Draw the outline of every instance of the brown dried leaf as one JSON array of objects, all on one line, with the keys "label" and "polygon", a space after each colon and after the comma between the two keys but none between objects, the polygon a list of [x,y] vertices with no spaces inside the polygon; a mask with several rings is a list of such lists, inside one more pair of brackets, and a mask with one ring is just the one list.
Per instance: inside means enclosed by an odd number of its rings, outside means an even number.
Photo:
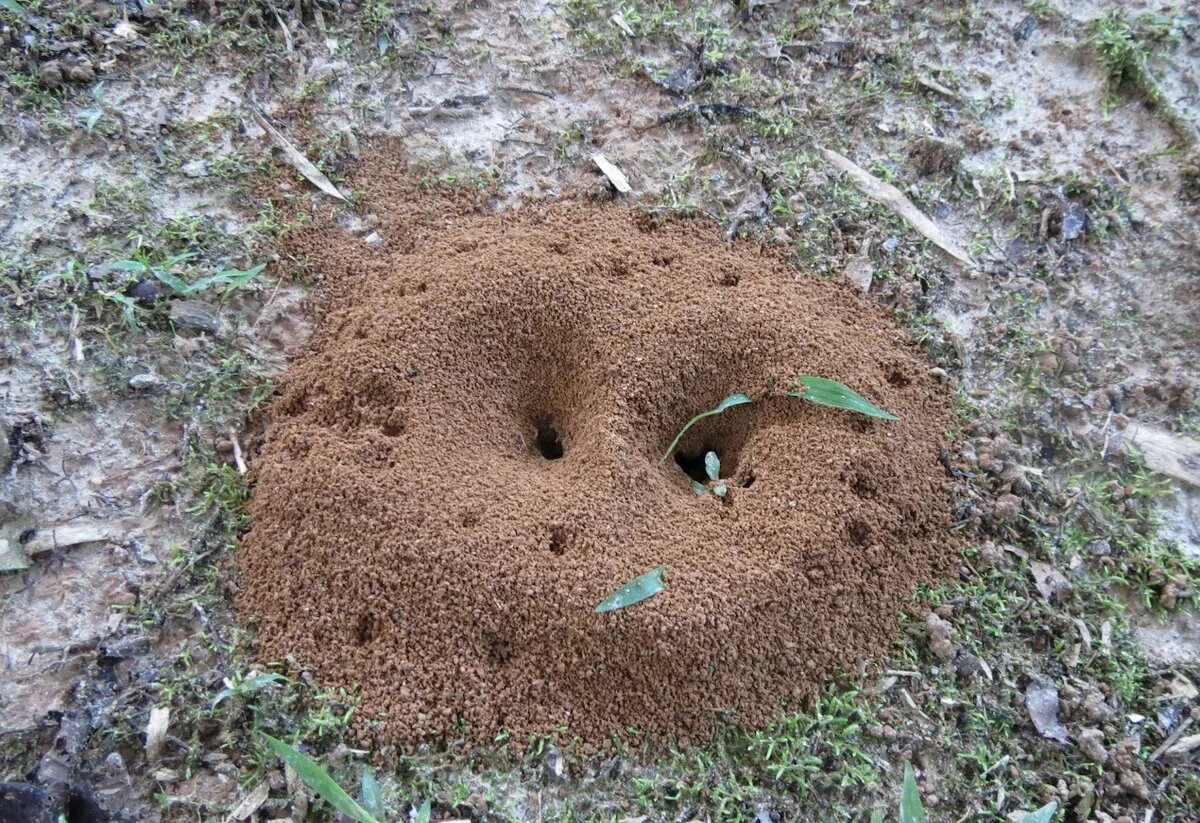
[{"label": "brown dried leaf", "polygon": [[252,816],[263,804],[269,796],[269,785],[268,781],[262,781],[232,810],[226,819],[227,823],[244,820]]},{"label": "brown dried leaf", "polygon": [[1026,689],[1025,700],[1030,717],[1037,731],[1044,737],[1063,743],[1068,741],[1068,731],[1058,717],[1059,695],[1053,684],[1045,680],[1033,680]]},{"label": "brown dried leaf", "polygon": [[893,210],[906,220],[921,234],[965,265],[975,266],[975,262],[967,252],[947,237],[937,225],[914,205],[909,198],[894,186],[874,176],[844,156],[834,151],[822,147],[821,152],[831,164],[848,175],[867,196]]},{"label": "brown dried leaf", "polygon": [[1072,591],[1073,585],[1065,576],[1050,564],[1035,561],[1030,563],[1030,567],[1037,589],[1048,602],[1055,603],[1060,602],[1063,596]]},{"label": "brown dried leaf", "polygon": [[347,199],[327,177],[314,165],[280,132],[272,125],[261,110],[252,105],[251,112],[256,122],[271,138],[274,143],[281,149],[291,165],[320,190],[331,196],[344,201]]}]

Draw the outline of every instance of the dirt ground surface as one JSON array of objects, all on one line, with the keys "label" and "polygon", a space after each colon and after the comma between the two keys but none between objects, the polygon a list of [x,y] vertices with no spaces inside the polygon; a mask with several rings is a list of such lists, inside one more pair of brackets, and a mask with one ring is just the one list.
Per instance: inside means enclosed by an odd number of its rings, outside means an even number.
[{"label": "dirt ground surface", "polygon": [[[0,812],[15,819],[326,820],[338,814],[270,751],[262,732],[304,749],[357,798],[372,766],[381,820],[896,820],[904,767],[911,763],[930,820],[1006,821],[1053,801],[1060,821],[1190,821],[1200,805],[1200,506],[1197,330],[1200,326],[1200,23],[1190,3],[1002,2],[494,2],[85,2],[0,0],[0,268],[3,272],[0,426]],[[367,322],[372,289],[404,279],[403,271],[340,272],[323,254],[353,247],[380,266],[402,240],[357,170],[381,140],[400,145],[434,218],[448,198],[499,217],[565,200],[601,203],[621,220],[703,216],[731,241],[711,262],[764,246],[838,294],[857,288],[925,350],[913,387],[940,385],[956,399],[938,479],[962,489],[951,517],[965,548],[950,575],[894,609],[899,639],[830,678],[812,703],[741,721],[721,715],[685,746],[630,728],[602,754],[571,733],[527,718],[483,741],[451,723],[448,739],[411,749],[384,740],[360,749],[372,694],[286,658],[232,608],[262,612],[272,592],[238,571],[239,542],[261,514],[249,500],[271,400],[297,390],[281,373],[305,354],[331,301]],[[629,476],[698,544],[723,507],[644,472]],[[769,331],[737,324],[733,301],[711,315],[731,327],[677,331],[719,363],[728,346],[764,344]],[[685,379],[650,408],[686,418],[737,385],[687,387]],[[774,692],[779,670],[747,660],[726,672],[730,693]],[[569,590],[585,606],[627,575],[608,559],[596,578]],[[642,462],[670,437],[664,418],[628,440]],[[446,676],[450,648],[423,647],[419,683]],[[684,619],[662,595],[616,620]],[[903,406],[902,390],[861,371],[866,395]],[[471,488],[481,517],[514,497],[507,487],[490,496]],[[307,230],[332,224],[329,248],[302,247]],[[845,438],[844,420],[822,410],[822,437]],[[437,293],[431,277],[425,292],[395,308],[405,318]],[[853,384],[856,348],[828,360]],[[564,423],[564,457],[545,469],[565,473],[575,431]],[[885,424],[871,423],[855,442],[869,452]],[[391,319],[365,329],[382,338],[398,328]],[[548,319],[531,311],[509,334]],[[579,477],[581,493],[613,502]]]}]

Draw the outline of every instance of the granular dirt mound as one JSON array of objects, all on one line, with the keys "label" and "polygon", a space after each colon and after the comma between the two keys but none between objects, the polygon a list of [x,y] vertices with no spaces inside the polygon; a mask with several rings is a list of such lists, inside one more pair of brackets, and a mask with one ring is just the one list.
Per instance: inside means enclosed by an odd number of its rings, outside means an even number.
[{"label": "granular dirt mound", "polygon": [[[502,727],[519,736],[565,727],[592,745],[635,728],[689,742],[703,738],[720,716],[748,725],[764,724],[784,701],[806,700],[833,674],[886,651],[896,632],[896,614],[917,583],[947,571],[955,557],[946,474],[937,456],[952,417],[947,392],[930,377],[923,356],[880,310],[844,286],[803,274],[751,242],[727,243],[706,223],[657,220],[620,207],[567,204],[487,215],[469,196],[423,196],[396,163],[376,161],[353,181],[377,216],[384,244],[373,248],[329,219],[293,239],[289,253],[309,258],[329,294],[311,353],[285,375],[254,470],[253,524],[240,551],[240,609],[258,620],[259,649],[266,658],[290,658],[331,685],[362,688],[362,732],[375,740],[407,744],[441,736],[487,741]],[[902,418],[894,424],[781,396],[799,373],[837,378]],[[667,564],[666,591],[622,612],[595,614],[596,603],[635,575]],[[740,389],[759,400],[696,425],[667,466],[657,459],[687,419]],[[694,494],[688,474],[706,450],[717,451],[731,490],[726,500]]]}]

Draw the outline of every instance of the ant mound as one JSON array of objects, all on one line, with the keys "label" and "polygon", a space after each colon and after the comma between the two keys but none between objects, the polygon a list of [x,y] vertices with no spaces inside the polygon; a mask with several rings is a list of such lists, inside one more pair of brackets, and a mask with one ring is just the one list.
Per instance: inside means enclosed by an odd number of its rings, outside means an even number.
[{"label": "ant mound", "polygon": [[[252,524],[239,551],[239,611],[256,622],[259,651],[361,694],[360,733],[372,741],[410,746],[435,737],[487,741],[503,728],[518,736],[562,729],[591,747],[633,730],[692,743],[710,735],[718,718],[749,726],[765,724],[783,704],[804,703],[831,677],[887,650],[897,634],[896,616],[918,584],[954,569],[950,488],[938,454],[951,423],[951,401],[903,330],[851,288],[799,272],[775,253],[748,242],[725,242],[711,225],[685,220],[661,222],[621,207],[570,203],[489,214],[466,196],[422,194],[397,166],[377,163],[353,179],[384,243],[367,243],[333,219],[319,220],[292,240],[285,253],[305,257],[323,285],[323,307],[311,348],[282,378],[253,471]],[[786,396],[800,374],[837,379],[901,419],[891,422]],[[665,590],[629,608],[597,614],[596,604],[632,578],[665,565]],[[684,423],[736,391],[755,399],[692,426],[671,458],[659,460]],[[708,451],[717,454],[726,495],[695,491]]]}]

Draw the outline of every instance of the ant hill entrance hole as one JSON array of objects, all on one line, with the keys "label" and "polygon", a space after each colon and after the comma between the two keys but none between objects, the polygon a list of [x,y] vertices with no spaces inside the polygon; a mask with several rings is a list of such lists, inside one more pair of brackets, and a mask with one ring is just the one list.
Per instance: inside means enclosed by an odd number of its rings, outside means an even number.
[{"label": "ant hill entrance hole", "polygon": [[535,433],[534,444],[536,449],[545,460],[557,460],[562,458],[564,454],[564,447],[562,436],[556,423],[551,416],[542,416],[535,421],[534,426]]},{"label": "ant hill entrance hole", "polygon": [[[706,470],[704,456],[710,449],[706,447],[694,453],[686,453],[677,450],[674,455],[674,459],[679,468],[693,481],[703,484],[707,483],[709,479]],[[725,476],[728,468],[722,464],[721,476]]]}]

